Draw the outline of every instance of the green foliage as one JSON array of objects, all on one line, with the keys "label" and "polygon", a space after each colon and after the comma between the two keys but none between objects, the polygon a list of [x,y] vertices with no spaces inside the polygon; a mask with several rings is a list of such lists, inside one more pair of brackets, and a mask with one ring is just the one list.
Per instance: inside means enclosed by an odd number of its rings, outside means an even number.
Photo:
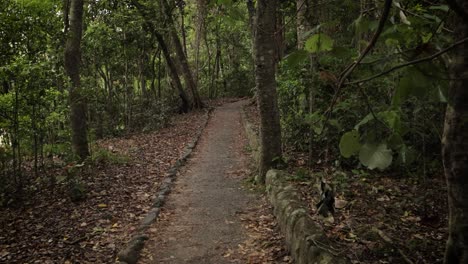
[{"label": "green foliage", "polygon": [[377,168],[383,170],[390,166],[392,162],[393,157],[392,156],[391,150],[388,149],[386,144],[372,145],[374,144],[364,144],[361,148],[359,152],[359,158],[360,162],[371,170]]},{"label": "green foliage", "polygon": [[334,40],[332,39],[328,36],[322,33],[318,33],[320,34],[315,34],[307,39],[305,43],[305,50],[311,53],[315,53],[327,51],[331,51],[333,48]]},{"label": "green foliage", "polygon": [[[312,34],[306,41],[304,50],[290,50],[281,64],[278,89],[283,131],[286,146],[299,151],[307,151],[312,143],[313,154],[316,160],[324,161],[333,166],[353,167],[357,165],[373,169],[401,170],[410,173],[426,168],[427,160],[440,160],[440,138],[442,133],[444,104],[447,98],[448,76],[445,65],[444,58],[409,66],[356,85],[345,86],[337,96],[337,100],[330,111],[330,103],[335,94],[336,81],[347,65],[354,61],[368,44],[378,25],[378,19],[373,12],[360,12],[360,6],[352,1],[344,1],[336,5],[323,7],[329,15],[328,19],[313,27],[308,34]],[[345,82],[364,79],[406,62],[430,55],[454,42],[442,27],[449,27],[445,19],[448,7],[444,5],[419,4],[412,1],[400,2],[410,12],[403,12],[405,17],[396,9],[392,8],[389,20],[371,53],[366,56]],[[306,53],[313,53],[313,58]],[[341,25],[352,25],[347,28]]]},{"label": "green foliage", "polygon": [[110,150],[100,148],[93,152],[89,160],[92,164],[118,164],[122,165],[127,164],[130,162],[130,158],[127,156],[119,154],[109,151]]},{"label": "green foliage", "polygon": [[351,130],[353,131],[346,132],[341,138],[339,146],[341,155],[346,158],[348,158],[357,153],[358,153],[361,148],[361,145],[359,141],[359,134],[357,130]]}]

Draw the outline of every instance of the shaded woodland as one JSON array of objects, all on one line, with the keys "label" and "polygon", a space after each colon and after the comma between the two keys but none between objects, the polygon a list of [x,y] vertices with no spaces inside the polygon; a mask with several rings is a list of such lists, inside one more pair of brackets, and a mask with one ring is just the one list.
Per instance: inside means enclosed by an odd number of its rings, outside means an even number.
[{"label": "shaded woodland", "polygon": [[[385,190],[394,190],[409,201],[397,209],[387,210],[388,218],[379,218],[382,223],[391,218],[398,232],[399,220],[417,227],[404,242],[393,241],[389,251],[375,253],[371,238],[358,239],[352,229],[336,240],[350,239],[367,247],[359,256],[345,256],[354,261],[405,261],[409,263],[466,263],[468,259],[468,114],[466,80],[468,69],[468,5],[467,1],[361,0],[326,1],[314,0],[157,0],[3,0],[0,6],[0,208],[0,262],[17,263],[34,261],[34,247],[47,259],[50,246],[58,257],[50,261],[111,262],[133,225],[131,221],[116,227],[112,219],[144,214],[147,201],[143,193],[155,191],[162,177],[155,177],[153,186],[141,177],[133,183],[131,175],[140,173],[141,165],[163,175],[198,128],[203,110],[216,105],[220,98],[248,98],[247,112],[250,120],[258,125],[261,147],[258,169],[253,177],[262,186],[267,171],[272,168],[289,169],[310,201],[322,195],[307,188],[322,180],[334,185],[336,198],[355,203],[368,213],[380,205],[362,202],[369,198],[390,201],[394,192],[382,194]],[[91,207],[97,213],[87,220],[64,223],[61,230],[70,230],[80,224],[79,233],[62,234],[58,229],[55,238],[41,240],[49,231],[39,231],[47,221],[21,233],[14,225],[29,226],[28,214],[35,215],[44,208],[53,216],[55,208],[67,208],[66,212],[57,213],[58,218],[83,214]],[[107,240],[101,257],[94,258],[84,248],[97,246],[92,240],[113,228],[121,228],[121,234]],[[122,208],[113,208],[109,214],[99,211],[111,203],[102,199],[109,196],[109,200],[137,200],[142,208],[122,215]],[[24,245],[20,251],[20,237],[29,235],[38,238],[39,244]],[[119,181],[110,195],[105,184]],[[128,193],[138,193],[140,188],[145,189],[137,199]],[[97,229],[87,225],[104,220]],[[144,144],[157,139],[150,149]],[[365,223],[363,215],[353,215]],[[123,169],[129,176],[120,176]]]}]

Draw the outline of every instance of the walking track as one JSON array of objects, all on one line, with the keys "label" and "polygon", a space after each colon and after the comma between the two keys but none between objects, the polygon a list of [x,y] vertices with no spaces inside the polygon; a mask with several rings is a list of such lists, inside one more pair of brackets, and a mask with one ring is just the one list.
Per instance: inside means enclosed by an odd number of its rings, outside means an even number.
[{"label": "walking track", "polygon": [[240,259],[235,253],[241,243],[247,239],[246,231],[241,222],[240,216],[245,209],[255,206],[258,202],[255,194],[244,189],[242,185],[246,170],[245,142],[240,117],[241,106],[246,102],[241,101],[227,104],[215,110],[209,123],[194,154],[184,170],[179,176],[165,207],[162,219],[152,230],[152,238],[147,244],[140,263],[195,263],[199,264],[246,263],[245,259]]}]

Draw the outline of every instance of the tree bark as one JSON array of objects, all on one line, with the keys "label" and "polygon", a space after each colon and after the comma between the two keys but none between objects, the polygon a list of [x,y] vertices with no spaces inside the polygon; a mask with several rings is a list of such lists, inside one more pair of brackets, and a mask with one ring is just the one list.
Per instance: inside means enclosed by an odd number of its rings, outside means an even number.
[{"label": "tree bark", "polygon": [[207,4],[206,0],[197,0],[197,22],[196,27],[195,48],[195,62],[196,66],[195,73],[195,78],[197,87],[199,87],[200,62],[200,51],[202,38],[204,38],[205,32],[204,27],[205,29],[205,20],[206,14]]},{"label": "tree bark", "polygon": [[312,25],[310,20],[308,19],[311,18],[311,17],[309,5],[309,0],[297,0],[296,2],[297,16],[297,20],[296,18],[297,24],[297,47],[298,49],[302,49],[304,48],[305,38],[305,33],[306,33],[312,29]]},{"label": "tree bark", "polygon": [[89,154],[87,135],[87,119],[86,115],[87,111],[87,104],[85,96],[82,91],[80,79],[81,46],[83,15],[83,0],[71,0],[70,4],[69,21],[69,30],[65,46],[65,70],[71,81],[71,85],[69,95],[71,114],[72,146],[75,153],[81,160],[84,160]]},{"label": "tree bark", "polygon": [[[451,78],[452,79],[448,96],[448,104],[446,112],[442,151],[443,157],[445,174],[447,182],[448,194],[449,220],[449,236],[446,247],[445,260],[446,264],[468,263],[468,157],[468,81],[467,77],[468,75],[468,44],[465,43],[454,52],[450,68]],[[456,38],[466,38],[468,35],[468,25],[460,20],[455,30]],[[460,7],[466,14],[468,11],[468,2],[461,1]]]},{"label": "tree bark", "polygon": [[257,19],[255,45],[256,55],[256,84],[258,93],[257,100],[260,116],[260,134],[261,146],[258,182],[264,183],[266,173],[270,168],[274,168],[281,160],[282,151],[281,148],[281,133],[279,113],[277,102],[275,71],[275,33],[276,15],[278,0],[259,0],[257,3]]},{"label": "tree bark", "polygon": [[[177,90],[180,98],[182,102],[181,108],[182,112],[187,112],[191,109],[192,105],[191,105],[187,95],[183,89],[179,76],[176,65],[175,65],[163,36],[158,32],[150,21],[149,16],[144,6],[140,4],[137,0],[131,0],[132,4],[137,7],[137,8],[145,20],[146,24],[151,31],[151,33],[155,36],[165,58],[173,84]],[[171,20],[172,24],[174,22]],[[180,40],[179,43],[180,46]]]},{"label": "tree bark", "polygon": [[172,17],[171,9],[167,0],[161,0],[164,12],[170,28],[170,34],[181,68],[183,77],[188,88],[191,93],[193,106],[195,108],[202,108],[203,104],[200,97],[198,93],[197,87],[190,68],[177,32],[174,21]]},{"label": "tree bark", "polygon": [[158,42],[166,61],[167,65],[169,69],[169,73],[174,84],[179,94],[179,96],[182,102],[181,109],[184,112],[188,112],[191,107],[190,102],[182,86],[177,70],[177,68],[172,59],[169,51],[162,35],[158,33],[160,32],[154,32],[154,34]]}]

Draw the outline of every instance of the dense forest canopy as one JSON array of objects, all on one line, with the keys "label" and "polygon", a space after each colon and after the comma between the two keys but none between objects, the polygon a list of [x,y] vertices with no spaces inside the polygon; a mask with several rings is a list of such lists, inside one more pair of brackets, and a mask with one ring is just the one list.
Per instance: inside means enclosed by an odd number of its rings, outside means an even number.
[{"label": "dense forest canopy", "polygon": [[468,5],[466,1],[364,0],[323,1],[315,0],[280,1],[228,0],[1,0],[0,13],[0,206],[18,205],[37,190],[69,181],[75,183],[84,181],[77,176],[58,179],[47,172],[57,166],[78,169],[99,154],[96,143],[100,139],[156,130],[168,125],[172,116],[206,107],[207,99],[249,96],[259,109],[262,150],[259,171],[260,183],[268,168],[284,166],[299,157],[307,168],[382,171],[419,180],[445,174],[448,180],[451,227],[446,263],[460,263],[467,258],[466,231],[468,200],[465,193],[467,169],[467,117],[465,77],[467,69]]}]

